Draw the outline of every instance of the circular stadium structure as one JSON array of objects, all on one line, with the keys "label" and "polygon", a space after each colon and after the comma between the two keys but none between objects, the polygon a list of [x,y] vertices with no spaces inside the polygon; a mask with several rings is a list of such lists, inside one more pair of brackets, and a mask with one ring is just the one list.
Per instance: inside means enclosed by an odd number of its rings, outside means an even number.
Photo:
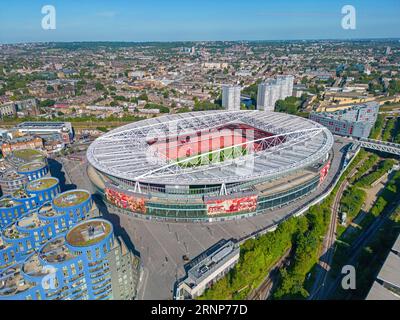
[{"label": "circular stadium structure", "polygon": [[324,126],[307,119],[281,113],[258,111],[204,111],[163,116],[132,123],[109,132],[96,140],[88,149],[87,156],[90,165],[88,169],[89,177],[98,190],[104,197],[107,204],[134,216],[154,217],[178,220],[188,220],[211,221],[235,218],[258,214],[274,208],[281,207],[306,195],[315,190],[328,174],[330,166],[333,136]]}]

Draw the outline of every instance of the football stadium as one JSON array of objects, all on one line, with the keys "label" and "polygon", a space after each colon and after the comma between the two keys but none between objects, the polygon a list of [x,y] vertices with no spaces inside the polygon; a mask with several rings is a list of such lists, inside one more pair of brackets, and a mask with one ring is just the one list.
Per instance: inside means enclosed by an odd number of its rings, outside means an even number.
[{"label": "football stadium", "polygon": [[169,219],[179,221],[217,221],[242,218],[264,213],[282,207],[307,195],[317,189],[327,176],[332,158],[333,136],[325,127],[308,119],[281,113],[258,111],[204,111],[161,116],[129,124],[111,131],[94,141],[88,149],[87,156],[89,163],[88,174],[97,191],[102,195],[107,206],[130,215],[150,219]]}]

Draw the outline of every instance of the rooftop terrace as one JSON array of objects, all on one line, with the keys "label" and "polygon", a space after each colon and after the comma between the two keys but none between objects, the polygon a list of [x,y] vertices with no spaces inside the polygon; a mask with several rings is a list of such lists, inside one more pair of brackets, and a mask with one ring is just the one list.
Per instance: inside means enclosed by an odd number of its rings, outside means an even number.
[{"label": "rooftop terrace", "polygon": [[0,296],[7,296],[16,295],[29,289],[35,285],[25,280],[25,279],[21,273],[22,265],[16,265],[0,273]]},{"label": "rooftop terrace", "polygon": [[50,188],[58,183],[58,179],[51,177],[47,178],[44,178],[28,183],[26,189],[29,191],[39,191],[44,190]]},{"label": "rooftop terrace", "polygon": [[90,198],[90,194],[86,191],[78,190],[74,190],[72,191],[68,191],[57,196],[53,201],[54,204],[59,207],[68,207],[77,205],[84,202]]},{"label": "rooftop terrace", "polygon": [[70,259],[74,258],[74,256],[66,245],[64,237],[60,237],[58,238],[48,242],[42,249],[40,252],[40,257],[45,261],[49,263],[58,263],[70,260]]},{"label": "rooftop terrace", "polygon": [[53,217],[65,214],[60,212],[58,212],[54,210],[50,202],[46,202],[38,211],[38,214],[44,217]]},{"label": "rooftop terrace", "polygon": [[18,189],[20,190],[16,190],[12,195],[13,198],[20,199],[24,199],[32,197],[23,189]]},{"label": "rooftop terrace", "polygon": [[33,162],[25,164],[24,164],[18,167],[18,172],[22,172],[22,173],[35,171],[43,168],[47,165],[43,162]]},{"label": "rooftop terrace", "polygon": [[39,258],[37,254],[33,254],[31,257],[26,260],[22,267],[23,272],[28,275],[35,277],[39,277],[44,276],[50,273],[50,269],[48,268],[44,268],[44,266],[40,264]]},{"label": "rooftop terrace", "polygon": [[19,227],[26,229],[35,229],[41,226],[47,225],[46,224],[46,223],[38,218],[38,217],[37,213],[32,213],[20,219],[17,223]]},{"label": "rooftop terrace", "polygon": [[26,176],[22,175],[18,173],[14,170],[10,170],[5,172],[0,176],[0,180],[5,181],[10,181],[23,179],[27,179]]},{"label": "rooftop terrace", "polygon": [[91,220],[80,224],[71,229],[67,234],[66,239],[69,244],[75,247],[83,247],[93,245],[101,241],[105,238],[112,232],[112,228],[110,223],[104,220]]},{"label": "rooftop terrace", "polygon": [[3,230],[3,236],[9,239],[18,239],[22,238],[27,235],[17,230],[16,225],[14,222],[13,224],[9,226]]},{"label": "rooftop terrace", "polygon": [[10,198],[6,197],[2,198],[0,198],[0,208],[10,208],[15,206],[20,205],[20,203],[15,201]]}]

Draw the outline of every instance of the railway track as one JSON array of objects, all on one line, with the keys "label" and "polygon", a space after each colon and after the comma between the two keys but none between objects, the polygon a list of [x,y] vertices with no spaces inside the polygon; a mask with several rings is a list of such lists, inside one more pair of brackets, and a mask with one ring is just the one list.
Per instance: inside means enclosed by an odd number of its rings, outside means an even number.
[{"label": "railway track", "polygon": [[256,289],[248,296],[248,300],[266,300],[268,297],[271,289],[272,289],[274,282],[277,278],[278,277],[280,268],[284,266],[288,257],[290,253],[290,249],[285,252],[285,253],[273,267],[266,278],[260,286]]},{"label": "railway track", "polygon": [[331,218],[328,231],[323,244],[323,248],[320,255],[320,259],[319,264],[321,268],[318,274],[311,294],[309,299],[314,299],[316,300],[323,299],[324,295],[324,288],[327,280],[328,272],[330,271],[334,254],[334,247],[336,240],[336,235],[338,216],[339,211],[340,207],[340,201],[344,191],[346,190],[349,185],[348,180],[356,174],[358,167],[362,165],[365,160],[359,163],[349,174],[347,178],[343,181],[338,190],[336,194],[334,202],[331,208]]}]

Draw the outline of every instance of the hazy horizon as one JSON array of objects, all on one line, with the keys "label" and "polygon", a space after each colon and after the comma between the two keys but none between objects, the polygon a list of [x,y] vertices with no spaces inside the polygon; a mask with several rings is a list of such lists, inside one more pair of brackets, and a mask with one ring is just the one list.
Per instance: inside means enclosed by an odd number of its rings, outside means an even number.
[{"label": "hazy horizon", "polygon": [[[178,0],[163,1],[159,0],[139,1],[116,0],[111,2],[103,0],[71,1],[52,0],[46,3],[40,0],[22,0],[3,4],[0,14],[0,43],[5,44],[48,42],[190,42],[213,41],[282,41],[327,40],[384,39],[400,39],[400,0],[382,0],[377,7],[375,0],[354,0],[349,3],[338,0],[327,1],[307,0],[300,1],[286,0],[278,2],[272,1],[250,0],[246,1],[224,0],[217,1],[205,0],[200,1]],[[41,12],[43,5],[52,5],[56,10],[56,30],[42,30],[42,20],[45,15]],[[343,16],[342,7],[349,4],[356,9],[356,29],[343,29],[341,23]]]}]

